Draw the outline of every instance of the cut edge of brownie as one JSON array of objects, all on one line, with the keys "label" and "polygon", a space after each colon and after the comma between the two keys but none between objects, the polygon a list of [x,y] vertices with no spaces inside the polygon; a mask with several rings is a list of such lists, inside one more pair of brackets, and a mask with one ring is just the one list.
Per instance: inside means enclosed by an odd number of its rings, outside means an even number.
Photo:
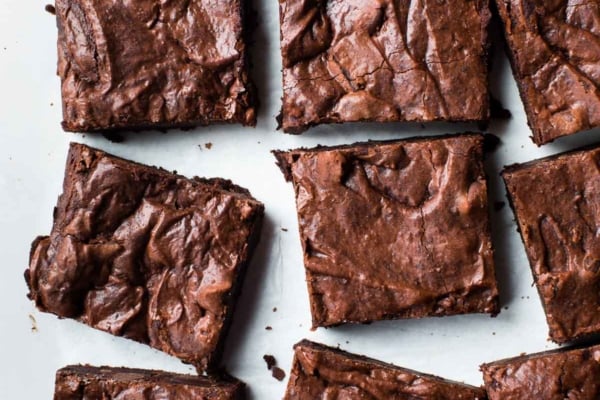
[{"label": "cut edge of brownie", "polygon": [[[470,137],[478,139],[480,144],[479,148],[483,159],[485,135],[477,132],[466,132],[441,135],[410,137],[409,138],[360,142],[330,146],[318,145],[309,149],[302,147],[286,151],[278,150],[271,150],[276,160],[276,164],[280,169],[287,182],[293,182],[292,171],[292,163],[296,161],[301,153],[317,153],[335,150],[342,150],[360,147],[367,149],[377,146],[402,143],[406,142],[415,143]],[[495,292],[489,304],[488,310],[458,312],[436,315],[429,315],[411,316],[407,314],[394,314],[386,315],[381,318],[362,320],[346,320],[334,323],[325,323],[323,319],[316,318],[319,313],[314,310],[315,305],[313,301],[310,301],[312,329],[320,327],[330,328],[346,324],[366,324],[378,321],[406,319],[418,319],[432,317],[441,317],[473,313],[488,314],[492,317],[496,317],[501,311],[495,267],[494,265],[492,272],[495,284],[493,288]],[[491,219],[489,215],[489,188],[487,175],[481,158],[482,173],[486,183],[486,196],[488,200],[487,214],[488,213],[487,235],[493,246],[491,231]],[[311,272],[305,268],[306,281],[308,286],[309,297],[313,296],[312,289],[310,284]],[[492,260],[495,252],[492,246]],[[299,233],[302,238],[301,227]],[[296,190],[296,184],[293,189]]]},{"label": "cut edge of brownie", "polygon": [[421,378],[423,378],[450,385],[454,385],[468,389],[485,391],[480,385],[479,387],[441,377],[431,374],[425,373],[408,368],[402,367],[363,355],[348,352],[339,348],[329,346],[311,341],[307,339],[304,339],[293,346],[295,352],[297,348],[308,348],[312,350],[324,352],[331,352],[335,354],[357,362],[373,364],[379,367],[395,370],[396,371],[409,373]]},{"label": "cut edge of brownie", "polygon": [[[215,349],[206,356],[207,363],[195,363],[191,361],[181,360],[185,363],[192,364],[199,373],[217,371],[219,366],[228,334],[234,315],[237,302],[248,267],[252,260],[252,256],[259,241],[264,215],[264,204],[253,197],[249,190],[235,184],[231,180],[220,178],[205,178],[197,177],[189,178],[159,167],[151,166],[128,160],[82,143],[70,142],[65,169],[65,173],[63,185],[63,191],[59,196],[53,215],[52,232],[57,226],[57,208],[67,208],[62,203],[67,201],[64,196],[70,180],[69,178],[70,164],[76,162],[80,153],[87,150],[94,154],[92,164],[97,162],[103,157],[109,157],[114,161],[154,174],[165,177],[185,180],[197,187],[201,187],[214,192],[228,195],[242,199],[252,204],[254,208],[251,223],[252,229],[247,240],[248,245],[240,256],[241,260],[237,267],[237,272],[232,287],[224,301],[225,313],[225,318],[217,339]],[[27,297],[35,303],[36,308],[43,312],[51,312],[36,300],[36,288],[32,286],[31,279],[30,266],[24,272],[24,276],[28,289]],[[30,263],[39,242],[50,237],[49,235],[40,235],[33,240],[29,254]]]},{"label": "cut edge of brownie", "polygon": [[91,382],[113,381],[126,384],[145,383],[156,385],[164,384],[202,388],[214,390],[225,390],[237,399],[241,399],[245,398],[246,384],[242,381],[224,372],[213,375],[192,375],[156,370],[124,367],[120,367],[81,365],[70,365],[63,367],[56,371],[55,378],[55,388],[58,389],[58,385],[64,380],[72,376],[76,377],[85,385]]},{"label": "cut edge of brownie", "polygon": [[598,335],[598,332],[590,332],[568,337],[564,336],[557,336],[555,331],[551,328],[545,303],[538,281],[538,277],[533,268],[527,249],[528,247],[523,236],[518,220],[518,214],[515,206],[513,197],[510,188],[509,175],[515,172],[529,168],[542,163],[569,157],[600,147],[597,143],[584,146],[569,151],[547,156],[522,163],[515,163],[505,166],[502,170],[500,174],[504,182],[507,200],[515,218],[516,226],[524,250],[525,250],[529,266],[544,313],[548,328],[549,336],[552,341],[558,344],[562,344],[574,341],[578,341],[592,338]]}]

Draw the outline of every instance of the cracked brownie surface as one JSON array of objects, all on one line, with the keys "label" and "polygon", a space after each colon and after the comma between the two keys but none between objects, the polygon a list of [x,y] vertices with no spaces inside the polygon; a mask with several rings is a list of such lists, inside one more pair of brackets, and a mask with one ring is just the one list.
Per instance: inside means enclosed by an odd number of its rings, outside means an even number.
[{"label": "cracked brownie surface", "polygon": [[486,400],[485,391],[481,388],[447,380],[434,376],[384,363],[380,361],[342,351],[337,349],[304,340],[294,346],[294,360],[286,393],[283,400],[344,399],[401,400],[405,399],[418,400]]},{"label": "cracked brownie surface", "polygon": [[239,400],[244,399],[244,384],[236,379],[228,377],[224,378],[219,377],[186,375],[159,371],[128,368],[108,367],[98,367],[78,365],[73,365],[59,369],[56,374],[54,400],[75,400],[98,399],[106,400],[119,399],[153,400],[158,399],[167,400],[174,399],[219,400]]},{"label": "cracked brownie surface", "polygon": [[533,399],[556,400],[574,399],[581,400],[597,400],[600,396],[600,346],[570,350],[561,350],[539,353],[502,360],[487,364],[481,366],[488,396],[490,400],[512,400]]},{"label": "cracked brownie surface", "polygon": [[189,179],[158,169],[130,162],[80,144],[72,144],[68,156],[63,191],[55,211],[53,228],[49,236],[37,237],[32,246],[29,268],[24,275],[30,290],[29,296],[41,311],[50,312],[64,318],[73,318],[101,330],[141,342],[180,358],[202,370],[214,367],[218,361],[244,272],[258,237],[263,214],[263,205],[251,197],[248,191],[222,179]]},{"label": "cracked brownie surface", "polygon": [[552,340],[561,343],[591,334],[600,333],[600,240],[598,236],[600,224],[600,148],[593,148],[559,155],[525,164],[509,166],[502,173],[537,287],[544,307]]},{"label": "cracked brownie surface", "polygon": [[146,0],[108,2],[101,0],[56,0],[58,32],[58,73],[62,81],[63,129],[70,131],[94,131],[98,130],[185,127],[208,124],[212,122],[236,122],[248,125],[255,125],[255,114],[252,88],[247,73],[246,52],[242,34],[243,26],[241,0],[219,0],[215,1],[187,0],[162,1]]},{"label": "cracked brownie surface", "polygon": [[490,14],[487,0],[454,0],[446,3],[433,0],[302,0],[298,1],[280,0],[281,48],[283,63],[283,102],[281,120],[283,131],[297,134],[313,125],[324,123],[359,121],[478,121],[487,119],[489,112],[487,81],[487,30]]},{"label": "cracked brownie surface", "polygon": [[482,161],[482,134],[470,134],[449,137],[413,139],[389,142],[373,142],[328,148],[302,149],[274,153],[287,179],[294,183],[299,224],[314,327],[395,318],[412,318],[477,312],[497,314],[498,304],[488,212],[487,190]]},{"label": "cracked brownie surface", "polygon": [[513,70],[525,108],[535,143],[539,145],[550,142],[559,137],[595,127],[600,125],[600,1],[593,0],[496,0],[497,7],[504,24],[505,35]]}]

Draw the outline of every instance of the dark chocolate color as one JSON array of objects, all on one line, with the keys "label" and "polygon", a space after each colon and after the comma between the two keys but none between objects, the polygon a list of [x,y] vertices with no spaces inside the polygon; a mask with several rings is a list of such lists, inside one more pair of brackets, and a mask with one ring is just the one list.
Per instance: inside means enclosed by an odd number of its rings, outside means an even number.
[{"label": "dark chocolate color", "polygon": [[504,26],[506,40],[514,74],[525,108],[535,144],[541,145],[552,141],[556,138],[600,125],[600,3],[596,0],[495,0]]},{"label": "dark chocolate color", "polygon": [[25,275],[30,289],[29,296],[40,310],[53,313],[64,318],[74,318],[95,328],[142,342],[193,364],[201,371],[213,367],[217,363],[243,275],[258,237],[263,214],[263,205],[251,197],[248,191],[222,179],[189,179],[158,169],[130,162],[80,144],[70,144],[62,195],[58,199],[51,235],[37,238],[32,245],[30,266]]},{"label": "dark chocolate color", "polygon": [[356,355],[305,340],[294,346],[295,356],[284,400],[345,399],[399,400],[403,399],[420,400],[483,400],[487,398],[483,389],[388,364],[362,356]]},{"label": "dark chocolate color", "polygon": [[413,318],[478,312],[495,314],[499,312],[488,211],[487,188],[482,161],[483,136],[478,134],[363,143],[344,146],[274,152],[287,181],[294,183],[300,232],[314,327],[395,318]]},{"label": "dark chocolate color", "polygon": [[214,1],[188,0],[161,1],[145,0],[108,2],[99,0],[56,0],[58,32],[58,73],[62,80],[63,128],[68,131],[96,131],[100,130],[187,127],[215,122],[235,122],[254,126],[256,121],[252,85],[248,77],[245,45],[243,38],[243,0],[218,0]]},{"label": "dark chocolate color", "polygon": [[502,173],[512,207],[515,213],[532,271],[546,314],[552,340],[560,343],[600,332],[600,239],[598,235],[600,223],[600,148],[593,148],[564,154],[524,164],[507,167]]},{"label": "dark chocolate color", "polygon": [[128,399],[143,400],[181,400],[185,399],[206,400],[243,400],[245,396],[245,384],[231,377],[222,378],[186,375],[158,371],[124,368],[73,365],[62,368],[56,372],[55,392],[54,400],[93,400],[97,399],[108,400]]},{"label": "dark chocolate color", "polygon": [[489,104],[487,82],[488,23],[491,17],[487,0],[414,1],[398,0],[279,0],[280,12],[281,48],[283,63],[283,100],[281,124],[286,133],[299,133],[316,124],[358,121],[481,121],[489,118]]},{"label": "dark chocolate color", "polygon": [[587,400],[598,400],[600,396],[600,346],[570,350],[559,350],[534,354],[498,361],[481,366],[488,396],[490,400],[564,400],[568,399]]}]

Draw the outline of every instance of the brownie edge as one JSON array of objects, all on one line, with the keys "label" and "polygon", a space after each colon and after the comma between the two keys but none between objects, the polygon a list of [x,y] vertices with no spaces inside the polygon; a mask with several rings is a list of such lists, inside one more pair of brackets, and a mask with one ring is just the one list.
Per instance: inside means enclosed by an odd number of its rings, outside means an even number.
[{"label": "brownie edge", "polygon": [[245,386],[243,382],[229,376],[200,376],[188,375],[151,370],[117,367],[97,367],[86,365],[71,365],[58,370],[56,376],[54,400],[75,400],[98,399],[108,400],[126,399],[147,400],[159,399],[168,400],[192,399],[203,400],[245,400]]},{"label": "brownie edge", "polygon": [[486,400],[484,389],[389,364],[306,340],[302,340],[294,346],[294,360],[284,400],[311,400],[319,398],[353,399],[366,398],[376,400],[403,399],[470,400]]}]

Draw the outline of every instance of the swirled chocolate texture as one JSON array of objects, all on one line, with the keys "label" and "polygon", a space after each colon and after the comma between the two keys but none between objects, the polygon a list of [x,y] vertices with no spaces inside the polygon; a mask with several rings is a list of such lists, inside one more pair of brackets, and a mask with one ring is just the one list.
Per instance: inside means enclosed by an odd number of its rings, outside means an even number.
[{"label": "swirled chocolate texture", "polygon": [[243,0],[180,0],[166,1],[144,0],[107,2],[102,0],[56,0],[56,11],[58,30],[58,71],[62,84],[63,128],[68,131],[100,131],[104,130],[185,127],[221,122],[239,123],[252,126],[256,123],[253,88],[248,76],[245,44],[243,38]]},{"label": "swirled chocolate texture", "polygon": [[299,133],[315,124],[360,121],[479,121],[489,119],[489,107],[487,81],[487,56],[488,38],[487,31],[490,14],[487,0],[454,0],[441,2],[435,0],[280,0],[281,50],[283,62],[283,101],[281,121],[284,132]]},{"label": "swirled chocolate texture", "polygon": [[62,368],[56,372],[54,400],[92,400],[96,399],[109,400],[127,399],[144,400],[180,400],[184,399],[207,400],[241,400],[245,398],[243,383],[230,377],[222,378],[187,375],[150,370],[110,367],[99,367],[75,365]]},{"label": "swirled chocolate texture", "polygon": [[344,399],[351,400],[369,399],[374,400],[486,400],[486,395],[483,389],[388,364],[362,356],[356,355],[305,340],[294,346],[295,355],[288,385],[284,400]]},{"label": "swirled chocolate texture", "polygon": [[275,153],[279,164],[287,179],[292,181],[295,189],[299,226],[314,327],[335,325],[347,322],[366,322],[383,319],[412,318],[470,313],[499,313],[488,212],[487,188],[482,161],[482,134],[467,135],[412,139],[388,142],[372,142],[329,148],[301,149]]},{"label": "swirled chocolate texture", "polygon": [[59,198],[50,235],[36,238],[32,246],[29,269],[24,273],[30,290],[29,296],[40,310],[53,313],[63,318],[73,318],[98,329],[141,342],[180,358],[202,370],[210,369],[218,363],[237,294],[254,246],[257,242],[263,214],[263,205],[251,197],[248,191],[221,179],[189,179],[158,169],[130,162],[80,144],[72,144],[68,156],[63,192]]},{"label": "swirled chocolate texture", "polygon": [[490,400],[522,400],[526,399],[561,400],[571,399],[584,400],[596,400],[600,398],[600,346],[593,347],[545,352],[492,362],[481,366],[488,396]]},{"label": "swirled chocolate texture", "polygon": [[513,71],[525,108],[529,125],[533,132],[533,140],[538,145],[550,142],[559,137],[595,127],[600,125],[600,2],[596,0],[496,0],[497,7],[504,24],[505,35]]},{"label": "swirled chocolate texture", "polygon": [[560,343],[600,332],[600,147],[560,155],[524,164],[507,167],[502,173],[511,204],[515,214],[537,288],[543,303],[552,341]]}]

